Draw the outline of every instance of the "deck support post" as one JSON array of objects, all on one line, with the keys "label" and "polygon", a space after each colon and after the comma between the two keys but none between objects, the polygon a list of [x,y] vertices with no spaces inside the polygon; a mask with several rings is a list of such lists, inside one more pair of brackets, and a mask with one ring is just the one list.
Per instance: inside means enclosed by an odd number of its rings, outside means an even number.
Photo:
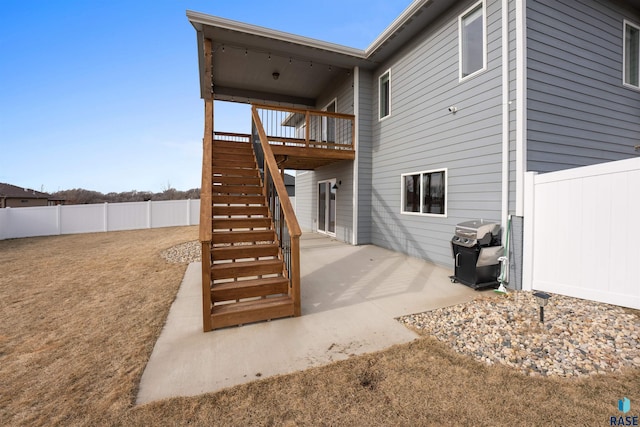
[{"label": "deck support post", "polygon": [[[212,172],[213,154],[212,150],[213,144],[214,115],[213,94],[213,85],[209,96],[204,101],[204,127],[201,193],[201,201],[199,235],[201,243],[202,290],[203,332],[212,330],[211,317],[211,246],[213,225],[212,204]],[[211,82],[212,58],[212,40],[204,39],[205,76]]]},{"label": "deck support post", "polygon": [[294,311],[294,316],[297,317],[301,316],[301,307],[300,284],[300,254],[299,235],[293,235],[291,238],[291,271],[289,275],[291,283],[290,291],[290,295],[293,301]]}]

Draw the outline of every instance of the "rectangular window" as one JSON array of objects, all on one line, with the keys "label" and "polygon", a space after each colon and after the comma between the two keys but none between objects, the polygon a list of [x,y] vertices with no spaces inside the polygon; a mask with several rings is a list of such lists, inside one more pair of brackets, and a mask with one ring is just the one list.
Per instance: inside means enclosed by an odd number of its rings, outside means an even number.
[{"label": "rectangular window", "polygon": [[636,88],[640,88],[640,67],[639,63],[640,53],[640,27],[633,24],[625,20],[624,25],[624,70],[623,74],[624,84],[632,86]]},{"label": "rectangular window", "polygon": [[447,216],[446,201],[446,168],[439,170],[435,170],[411,173],[402,175],[402,213],[432,215],[443,216]]},{"label": "rectangular window", "polygon": [[404,205],[403,212],[420,212],[420,177],[419,173],[414,175],[408,175],[404,176]]},{"label": "rectangular window", "polygon": [[390,115],[390,90],[391,92],[390,83],[390,70],[389,70],[379,77],[379,119],[382,119]]},{"label": "rectangular window", "polygon": [[463,13],[459,18],[459,51],[460,73],[459,77],[461,81],[486,69],[486,17],[484,1],[481,1]]}]

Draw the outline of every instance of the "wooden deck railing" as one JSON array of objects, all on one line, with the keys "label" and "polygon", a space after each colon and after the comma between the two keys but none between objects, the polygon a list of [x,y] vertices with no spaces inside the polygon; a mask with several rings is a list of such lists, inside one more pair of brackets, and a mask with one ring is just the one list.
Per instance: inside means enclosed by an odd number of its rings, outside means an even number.
[{"label": "wooden deck railing", "polygon": [[251,136],[252,135],[240,133],[225,132],[215,131],[214,136],[214,140],[222,141],[241,142],[250,142]]},{"label": "wooden deck railing", "polygon": [[258,135],[258,139],[253,144],[259,168],[263,168],[262,173],[265,195],[268,201],[280,247],[287,269],[286,273],[289,279],[289,295],[292,299],[294,304],[294,315],[299,317],[301,313],[300,304],[300,252],[299,239],[301,235],[301,231],[285,186],[282,173],[277,164],[271,148],[270,143],[262,123],[257,107],[253,105],[252,112],[253,126]]},{"label": "wooden deck railing", "polygon": [[263,124],[263,128],[270,144],[275,145],[284,145],[294,147],[331,149],[338,150],[354,150],[355,119],[353,115],[314,110],[308,110],[255,104],[253,108]]}]

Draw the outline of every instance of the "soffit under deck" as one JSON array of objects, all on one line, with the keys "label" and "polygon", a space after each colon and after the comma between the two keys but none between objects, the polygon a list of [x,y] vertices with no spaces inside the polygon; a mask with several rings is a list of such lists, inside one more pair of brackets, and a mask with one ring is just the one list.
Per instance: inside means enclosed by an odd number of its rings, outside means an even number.
[{"label": "soffit under deck", "polygon": [[[336,76],[347,75],[357,66],[366,69],[375,69],[390,58],[454,4],[449,0],[416,0],[398,17],[364,50],[357,49],[191,11],[187,11],[187,16],[198,33],[198,47],[202,98],[209,98],[211,83],[204,81],[203,48],[203,38],[211,39],[213,43],[213,82],[215,99],[247,103],[265,103],[315,107],[319,96]],[[640,0],[613,0],[618,3],[640,10]],[[280,73],[276,81],[273,77],[274,72]]]},{"label": "soffit under deck", "polygon": [[[331,83],[341,77],[348,78],[356,66],[366,69],[375,69],[451,5],[448,0],[416,0],[365,50],[361,50],[204,14],[188,11],[187,16],[198,32],[201,86],[202,97],[207,98],[211,85],[204,81],[202,47],[204,38],[212,40],[213,86],[215,99],[247,103],[263,103],[315,107],[318,98]],[[278,79],[273,79],[273,73],[278,73]]]}]

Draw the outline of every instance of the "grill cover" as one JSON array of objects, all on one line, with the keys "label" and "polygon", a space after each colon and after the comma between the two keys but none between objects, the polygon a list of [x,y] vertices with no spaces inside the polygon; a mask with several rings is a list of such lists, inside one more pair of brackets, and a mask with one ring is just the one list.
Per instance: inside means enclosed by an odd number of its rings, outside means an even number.
[{"label": "grill cover", "polygon": [[463,246],[470,247],[477,245],[484,246],[488,246],[500,240],[500,224],[479,219],[481,220],[476,220],[468,221],[457,224],[453,241],[455,243]]}]

